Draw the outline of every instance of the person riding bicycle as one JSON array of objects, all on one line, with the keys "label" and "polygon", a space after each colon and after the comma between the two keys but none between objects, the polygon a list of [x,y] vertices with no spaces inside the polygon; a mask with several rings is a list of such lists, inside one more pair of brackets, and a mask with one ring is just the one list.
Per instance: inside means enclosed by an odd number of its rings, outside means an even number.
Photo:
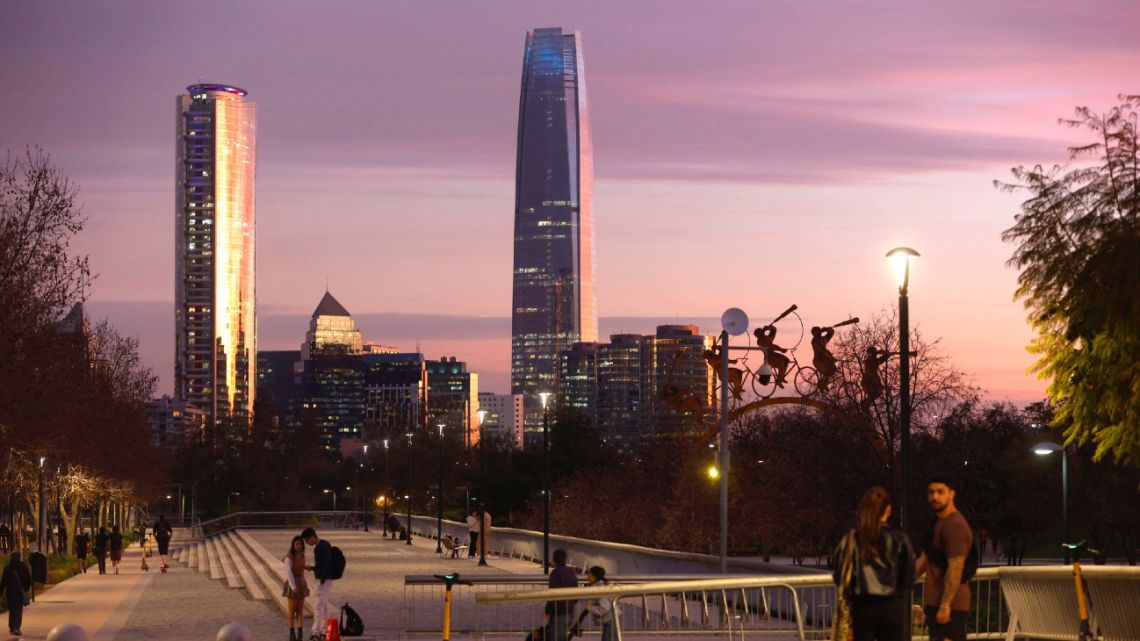
[{"label": "person riding bicycle", "polygon": [[825,327],[813,326],[811,330],[811,344],[813,351],[812,365],[816,370],[818,378],[816,388],[820,390],[826,389],[830,381],[837,372],[837,360],[827,347],[828,343],[836,333],[834,327],[829,326]]},{"label": "person riding bicycle", "polygon": [[791,360],[783,354],[788,350],[775,344],[774,340],[778,330],[773,324],[768,324],[754,331],[758,346],[764,350],[766,361],[775,374],[774,384],[778,387],[783,387],[786,381],[787,371]]}]

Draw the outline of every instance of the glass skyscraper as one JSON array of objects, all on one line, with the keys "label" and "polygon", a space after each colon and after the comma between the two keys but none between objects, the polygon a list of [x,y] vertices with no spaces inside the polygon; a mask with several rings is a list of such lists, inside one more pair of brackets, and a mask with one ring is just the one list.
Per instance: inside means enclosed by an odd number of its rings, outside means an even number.
[{"label": "glass skyscraper", "polygon": [[197,83],[177,98],[176,148],[175,301],[176,336],[175,393],[179,400],[187,401],[206,413],[208,437],[244,434],[251,422],[256,383],[256,357],[254,263],[256,140],[256,105],[246,99],[247,92],[234,86]]},{"label": "glass skyscraper", "polygon": [[537,29],[526,36],[519,109],[515,211],[512,328],[512,392],[525,395],[529,425],[533,425],[538,392],[556,390],[560,351],[569,349],[572,343],[597,341],[597,317],[594,287],[593,169],[591,131],[586,97],[580,33],[564,34],[560,28]]}]

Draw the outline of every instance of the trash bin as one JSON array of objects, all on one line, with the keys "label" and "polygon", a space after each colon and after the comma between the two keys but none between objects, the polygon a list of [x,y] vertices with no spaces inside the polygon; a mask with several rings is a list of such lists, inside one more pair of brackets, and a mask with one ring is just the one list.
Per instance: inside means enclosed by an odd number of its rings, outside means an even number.
[{"label": "trash bin", "polygon": [[29,555],[29,565],[33,581],[46,584],[48,580],[48,560],[46,555],[36,550]]}]

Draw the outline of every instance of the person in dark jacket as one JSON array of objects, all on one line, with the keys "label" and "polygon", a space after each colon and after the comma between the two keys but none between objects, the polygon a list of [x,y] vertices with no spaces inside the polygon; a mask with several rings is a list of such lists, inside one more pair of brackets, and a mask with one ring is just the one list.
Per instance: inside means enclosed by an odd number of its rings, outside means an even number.
[{"label": "person in dark jacket", "polygon": [[114,574],[119,574],[119,565],[122,557],[123,549],[124,539],[119,526],[115,524],[112,528],[112,532],[108,538],[109,550],[109,555],[112,562],[113,570]]},{"label": "person in dark jacket", "polygon": [[[546,622],[545,641],[566,641],[568,636],[570,627],[574,620],[576,601],[572,600],[547,601],[544,611]],[[548,588],[577,588],[579,583],[577,575],[573,569],[566,565],[568,556],[564,549],[559,548],[554,551],[552,555],[555,566],[551,571],[548,581]]]},{"label": "person in dark jacket", "polygon": [[91,538],[81,526],[75,538],[75,547],[79,573],[87,573],[87,564],[86,560],[89,550]]},{"label": "person in dark jacket", "polygon": [[109,537],[107,533],[106,527],[100,527],[98,532],[95,536],[92,551],[98,561],[99,575],[106,575],[106,560],[109,543]]},{"label": "person in dark jacket", "polygon": [[902,641],[910,638],[911,607],[906,596],[915,583],[915,555],[908,537],[900,530],[892,528],[888,523],[892,510],[891,498],[885,487],[875,486],[865,492],[860,503],[857,518],[857,527],[844,537],[835,553],[833,579],[838,586],[841,577],[843,560],[848,552],[848,541],[855,545],[852,581],[850,588],[853,632],[855,641]]},{"label": "person in dark jacket", "polygon": [[160,514],[159,520],[155,524],[153,528],[153,534],[157,543],[161,560],[160,569],[165,570],[169,567],[168,563],[169,545],[172,535],[172,527],[165,519],[164,515]]},{"label": "person in dark jacket", "polygon": [[309,527],[304,529],[300,535],[307,545],[313,547],[314,564],[310,567],[318,584],[313,593],[316,602],[314,606],[314,622],[310,639],[319,639],[323,636],[325,624],[330,615],[329,602],[329,596],[334,579],[332,573],[332,547],[330,543],[319,538],[313,528]]},{"label": "person in dark jacket", "polygon": [[9,615],[9,628],[11,635],[21,636],[22,616],[26,595],[32,584],[32,578],[28,566],[22,562],[19,552],[12,552],[10,561],[0,574],[0,591],[4,595]]}]

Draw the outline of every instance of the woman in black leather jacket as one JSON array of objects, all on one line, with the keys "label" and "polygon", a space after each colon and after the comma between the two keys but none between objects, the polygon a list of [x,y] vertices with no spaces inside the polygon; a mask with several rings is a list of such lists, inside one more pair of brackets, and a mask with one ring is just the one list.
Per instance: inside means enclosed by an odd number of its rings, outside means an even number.
[{"label": "woman in black leather jacket", "polygon": [[908,537],[901,531],[893,528],[887,523],[892,511],[891,497],[885,488],[875,485],[867,491],[861,500],[857,516],[857,527],[844,537],[835,553],[833,578],[838,585],[848,542],[853,540],[856,546],[851,589],[852,627],[855,641],[892,641],[909,639],[911,611],[907,596],[915,581],[915,555]]}]

